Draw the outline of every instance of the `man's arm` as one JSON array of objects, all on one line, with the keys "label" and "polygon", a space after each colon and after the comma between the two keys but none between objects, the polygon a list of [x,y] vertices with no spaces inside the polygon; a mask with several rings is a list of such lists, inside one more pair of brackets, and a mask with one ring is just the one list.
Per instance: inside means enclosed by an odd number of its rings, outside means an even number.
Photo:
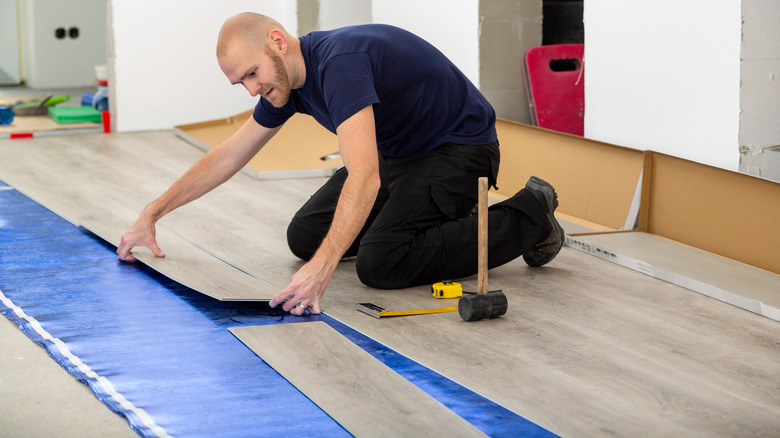
[{"label": "man's arm", "polygon": [[311,259],[293,275],[290,285],[271,300],[270,305],[274,307],[284,301],[283,309],[297,315],[301,315],[306,307],[310,305],[312,313],[321,313],[320,299],[338,263],[359,233],[368,217],[380,187],[378,159],[373,110],[372,106],[367,106],[337,127],[337,132],[341,157],[348,171],[348,176],[343,186],[331,226],[320,247]]},{"label": "man's arm", "polygon": [[251,116],[248,121],[230,138],[207,153],[199,160],[161,196],[146,207],[135,222],[123,235],[117,251],[119,260],[136,261],[130,252],[133,247],[142,246],[147,247],[158,257],[165,257],[155,240],[155,223],[167,213],[202,196],[226,181],[243,167],[278,131],[281,127],[271,129],[262,127]]}]

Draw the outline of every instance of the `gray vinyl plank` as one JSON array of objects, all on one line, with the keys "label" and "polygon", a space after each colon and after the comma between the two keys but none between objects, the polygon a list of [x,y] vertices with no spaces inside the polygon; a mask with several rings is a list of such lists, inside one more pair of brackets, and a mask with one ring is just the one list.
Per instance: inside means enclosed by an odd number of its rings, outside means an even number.
[{"label": "gray vinyl plank", "polygon": [[[489,289],[502,289],[510,301],[507,315],[497,319],[466,323],[455,313],[377,319],[355,310],[356,302],[371,302],[391,310],[452,306],[454,301],[432,299],[429,285],[393,291],[371,289],[358,282],[352,259],[341,262],[321,302],[325,313],[383,344],[544,427],[563,436],[775,436],[780,428],[780,324],[773,320],[575,250],[566,246],[555,260],[544,268],[532,269],[519,260],[489,271]],[[0,178],[76,224],[102,210],[119,211],[118,203],[132,211],[130,224],[140,210],[179,176],[203,153],[167,132],[81,135],[25,141],[0,141]],[[301,263],[290,254],[285,241],[286,226],[294,211],[317,189],[323,179],[259,181],[240,173],[215,191],[160,220],[160,226],[211,255],[217,261],[237,267],[230,275],[247,274],[284,286]],[[459,279],[467,290],[476,290],[476,278]],[[279,347],[281,354],[296,347]]]},{"label": "gray vinyl plank", "polygon": [[353,435],[359,437],[435,436],[464,437],[485,436],[481,432],[440,403],[386,366],[323,322],[300,323],[231,328],[232,333]]},{"label": "gray vinyl plank", "polygon": [[[183,285],[213,298],[224,301],[269,301],[279,290],[279,285],[274,285],[258,277],[243,271],[205,251],[194,243],[187,241],[164,227],[158,226],[156,236],[159,245],[165,249],[165,258],[156,257],[148,248],[135,249],[133,253],[136,258],[150,267]],[[119,244],[118,230],[128,226],[125,221],[117,221],[114,215],[100,215],[81,219],[81,225],[115,246]]]},{"label": "gray vinyl plank", "polygon": [[780,275],[695,248],[650,233],[638,232],[579,236],[578,239],[608,250],[612,253],[631,258],[643,264],[643,269],[649,274],[667,281],[686,287],[766,316],[780,320]]}]

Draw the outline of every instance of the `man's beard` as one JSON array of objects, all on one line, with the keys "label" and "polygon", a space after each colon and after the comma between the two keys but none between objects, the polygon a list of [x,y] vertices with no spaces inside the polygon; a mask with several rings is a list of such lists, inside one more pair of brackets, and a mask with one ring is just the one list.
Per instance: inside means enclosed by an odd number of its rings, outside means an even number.
[{"label": "man's beard", "polygon": [[291,85],[281,56],[274,52],[270,47],[266,47],[266,53],[273,62],[275,73],[275,83],[273,87],[274,91],[273,100],[264,96],[264,98],[276,108],[281,108],[288,102],[291,92]]}]

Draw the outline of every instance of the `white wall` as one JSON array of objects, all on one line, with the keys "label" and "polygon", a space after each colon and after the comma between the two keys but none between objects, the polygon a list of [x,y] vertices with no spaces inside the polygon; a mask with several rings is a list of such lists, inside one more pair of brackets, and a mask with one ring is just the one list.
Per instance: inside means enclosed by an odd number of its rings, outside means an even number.
[{"label": "white wall", "polygon": [[[114,76],[112,103],[115,131],[169,129],[176,125],[226,117],[252,108],[256,102],[242,87],[230,85],[219,68],[215,55],[216,38],[223,21],[238,12],[251,11],[263,13],[278,19],[292,34],[297,34],[297,1],[245,0],[224,0],[217,2],[206,0],[110,0],[114,48],[112,56]],[[397,25],[419,34],[443,51],[477,86],[479,77],[478,2],[471,0],[433,0],[424,2],[407,0],[375,0],[369,5],[351,4],[358,0],[319,0],[312,5],[319,8],[317,22],[324,29],[370,21],[373,10],[373,21]]]},{"label": "white wall", "polygon": [[263,13],[277,19],[293,35],[297,31],[295,2],[282,2],[266,0],[165,0],[110,0],[114,48],[112,55],[114,77],[112,103],[116,131],[128,131],[170,129],[174,126],[230,116],[252,108],[256,102],[243,87],[231,85],[219,68],[215,53],[217,37],[222,23],[236,13],[247,11]]},{"label": "white wall", "polygon": [[736,171],[739,165],[740,59],[741,25],[740,0],[709,2],[698,0],[586,0],[584,7],[586,80],[585,85],[585,137],[640,149],[648,149]]},{"label": "white wall", "polygon": [[479,88],[479,2],[474,0],[373,0],[372,6],[373,22],[395,25],[410,31],[416,34],[432,44],[445,54],[475,85]]},{"label": "white wall", "polygon": [[[28,86],[38,89],[97,86],[95,66],[106,64],[106,5],[105,0],[70,0],[66,2],[55,0],[24,0],[19,3],[21,10],[22,44],[24,78]],[[55,37],[56,28],[64,28],[66,32],[72,28],[78,28],[78,37],[74,38],[67,36],[61,40]]]}]

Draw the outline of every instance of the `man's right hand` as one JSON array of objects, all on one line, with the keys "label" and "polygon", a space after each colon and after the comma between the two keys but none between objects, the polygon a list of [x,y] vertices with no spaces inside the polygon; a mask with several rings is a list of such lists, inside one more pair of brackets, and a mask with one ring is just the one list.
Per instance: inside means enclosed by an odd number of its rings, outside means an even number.
[{"label": "man's right hand", "polygon": [[131,250],[135,247],[146,247],[150,249],[156,257],[165,257],[165,255],[156,243],[156,230],[154,222],[147,220],[140,216],[139,218],[123,235],[119,246],[117,249],[118,259],[127,262],[134,262],[138,260],[131,254]]}]

